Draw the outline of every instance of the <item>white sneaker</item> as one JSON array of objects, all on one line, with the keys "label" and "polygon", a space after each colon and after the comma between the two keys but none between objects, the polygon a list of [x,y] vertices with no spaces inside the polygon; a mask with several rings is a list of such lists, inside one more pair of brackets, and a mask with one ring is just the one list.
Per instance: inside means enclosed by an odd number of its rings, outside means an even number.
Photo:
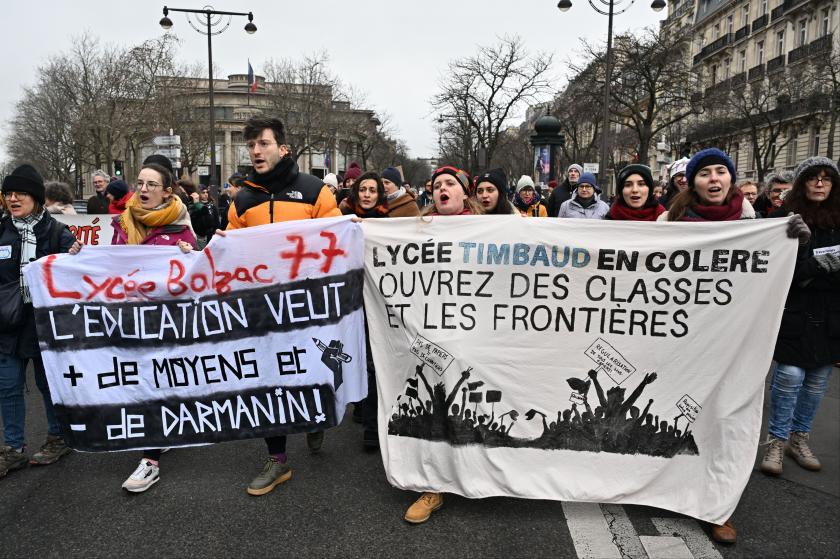
[{"label": "white sneaker", "polygon": [[159,480],[159,474],[160,470],[159,466],[144,458],[140,462],[137,468],[125,481],[122,485],[122,488],[130,492],[137,493],[146,491]]}]

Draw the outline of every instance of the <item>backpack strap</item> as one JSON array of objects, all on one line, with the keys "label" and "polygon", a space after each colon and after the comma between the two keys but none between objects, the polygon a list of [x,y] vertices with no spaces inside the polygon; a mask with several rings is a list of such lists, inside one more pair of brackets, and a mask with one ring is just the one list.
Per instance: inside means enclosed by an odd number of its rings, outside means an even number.
[{"label": "backpack strap", "polygon": [[67,225],[60,222],[53,218],[53,222],[51,225],[48,249],[50,254],[56,254],[60,252],[61,248],[60,243],[61,235],[65,229],[69,229]]}]

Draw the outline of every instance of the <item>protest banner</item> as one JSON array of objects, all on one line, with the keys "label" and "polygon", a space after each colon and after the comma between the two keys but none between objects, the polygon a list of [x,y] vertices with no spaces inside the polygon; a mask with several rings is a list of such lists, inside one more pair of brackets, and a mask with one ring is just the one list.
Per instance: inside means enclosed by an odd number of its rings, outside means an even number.
[{"label": "protest banner", "polygon": [[81,214],[75,215],[53,214],[54,218],[67,225],[78,241],[85,245],[95,246],[110,245],[113,237],[113,228],[112,223],[113,215],[105,214]]},{"label": "protest banner", "polygon": [[507,216],[457,216],[365,221],[365,303],[379,390],[379,434],[386,474],[391,484],[405,489],[456,493],[470,497],[505,496],[655,506],[721,524],[732,514],[752,470],[760,431],[763,389],[797,252],[797,241],[786,237],[786,220],[713,223],[655,223],[517,219]]},{"label": "protest banner", "polygon": [[79,450],[116,450],[196,445],[227,440],[323,430],[339,423],[347,403],[361,400],[367,392],[362,301],[363,237],[359,226],[344,218],[287,222],[227,232],[227,237],[216,237],[203,251],[184,254],[177,247],[141,246],[84,247],[78,255],[51,255],[29,265],[25,271],[33,296],[40,343],[57,416],[67,427],[67,444]]}]

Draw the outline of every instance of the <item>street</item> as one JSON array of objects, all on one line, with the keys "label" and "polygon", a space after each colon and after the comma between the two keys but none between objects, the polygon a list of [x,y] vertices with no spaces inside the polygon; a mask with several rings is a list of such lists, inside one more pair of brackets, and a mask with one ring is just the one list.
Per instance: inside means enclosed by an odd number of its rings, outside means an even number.
[{"label": "street", "polygon": [[[733,519],[738,529],[738,544],[719,546],[710,541],[708,527],[693,519],[646,507],[536,501],[507,498],[471,500],[447,494],[444,506],[425,525],[409,526],[401,517],[416,495],[388,485],[379,454],[361,450],[362,428],[347,415],[339,427],[328,432],[322,453],[310,456],[302,435],[289,438],[289,455],[294,474],[290,481],[264,497],[250,497],[244,492],[249,479],[259,471],[266,450],[262,440],[225,443],[211,447],[174,449],[161,457],[161,481],[144,494],[131,495],[119,487],[136,465],[141,453],[71,454],[55,465],[13,472],[0,482],[0,557],[183,557],[280,556],[303,557],[595,557],[658,558],[837,557],[840,551],[837,527],[840,520],[840,382],[837,368],[814,425],[812,446],[824,465],[822,473],[806,472],[786,457],[784,475],[774,480],[755,470]],[[29,372],[27,436],[33,452],[46,435],[42,402]]]}]

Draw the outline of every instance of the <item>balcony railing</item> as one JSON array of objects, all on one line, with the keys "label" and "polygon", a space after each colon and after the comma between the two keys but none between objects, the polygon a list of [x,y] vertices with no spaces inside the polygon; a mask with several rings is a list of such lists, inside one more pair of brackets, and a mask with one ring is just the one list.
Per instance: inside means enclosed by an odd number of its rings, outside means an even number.
[{"label": "balcony railing", "polygon": [[811,56],[816,55],[825,52],[830,52],[832,47],[832,34],[830,33],[811,42],[808,46],[808,51]]},{"label": "balcony railing", "polygon": [[771,10],[770,18],[771,22],[775,21],[784,15],[785,9],[784,3],[783,4]]},{"label": "balcony railing", "polygon": [[779,56],[772,59],[767,62],[767,73],[769,73],[780,70],[784,68],[786,56],[783,54]]},{"label": "balcony railing", "polygon": [[765,27],[768,22],[768,14],[765,14],[758,18],[753,21],[751,26],[752,32],[754,32]]},{"label": "balcony railing", "polygon": [[736,31],[734,37],[734,41],[738,41],[743,38],[749,35],[750,31],[750,28],[749,23]]},{"label": "balcony railing", "polygon": [[731,44],[733,40],[733,33],[727,33],[701,49],[699,53],[694,56],[694,64],[698,63],[705,57]]},{"label": "balcony railing", "polygon": [[746,72],[742,72],[735,75],[730,79],[730,83],[733,89],[745,84],[747,76]]},{"label": "balcony railing", "polygon": [[803,45],[796,48],[788,53],[788,65],[793,64],[806,58],[808,54],[809,46],[807,45]]},{"label": "balcony railing", "polygon": [[802,4],[808,1],[809,0],[785,0],[783,3],[784,11],[786,12],[801,4]]},{"label": "balcony railing", "polygon": [[765,73],[765,64],[759,64],[749,70],[748,75],[748,80],[751,81],[764,77]]}]

